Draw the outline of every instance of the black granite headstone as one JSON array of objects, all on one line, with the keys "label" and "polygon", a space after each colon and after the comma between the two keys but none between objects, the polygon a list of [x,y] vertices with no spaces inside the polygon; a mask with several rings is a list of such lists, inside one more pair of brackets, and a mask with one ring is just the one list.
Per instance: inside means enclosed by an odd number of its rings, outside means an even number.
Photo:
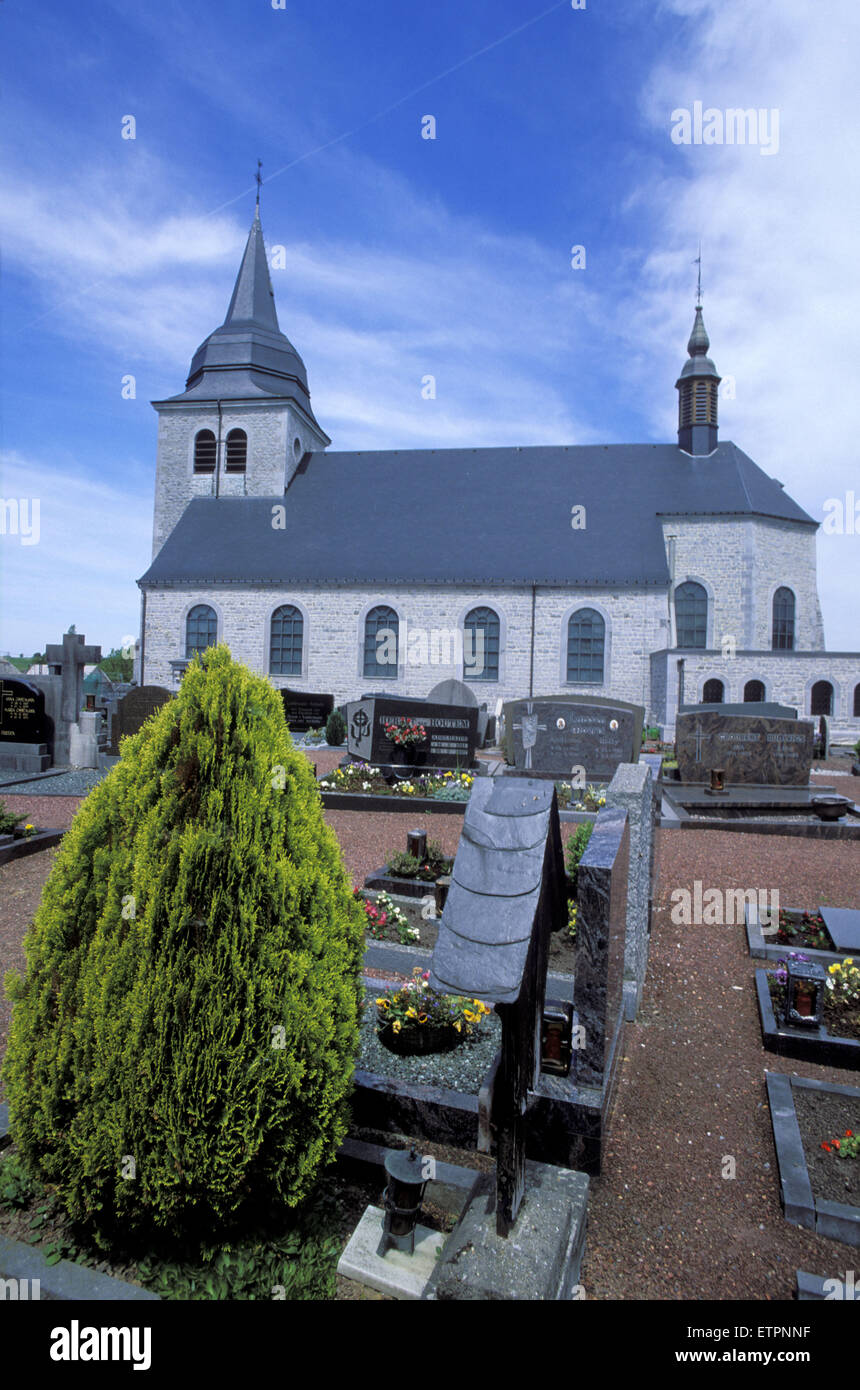
[{"label": "black granite headstone", "polygon": [[641,719],[638,724],[632,708],[624,705],[598,704],[560,699],[556,701],[521,700],[505,705],[506,737],[510,737],[516,770],[532,776],[570,780],[573,768],[584,768],[587,781],[609,781],[620,764],[634,761],[641,738]]},{"label": "black granite headstone", "polygon": [[750,717],[711,711],[693,711],[678,715],[676,722],[676,751],[681,783],[700,783],[710,781],[710,769],[723,769],[725,784],[782,785],[808,786],[813,752],[813,725],[796,719]]},{"label": "black granite headstone", "polygon": [[281,687],[280,692],[283,701],[285,718],[291,732],[299,733],[324,726],[334,707],[334,696],[330,694],[297,691]]},{"label": "black granite headstone", "polygon": [[45,711],[45,697],[43,691],[26,682],[5,677],[0,680],[0,739],[1,743],[41,744],[49,742],[51,732]]},{"label": "black granite headstone", "polygon": [[[400,698],[375,697],[346,704],[347,748],[351,757],[380,766],[415,766],[418,771],[425,768],[464,769],[472,765],[477,743],[478,710],[476,706],[468,708]],[[413,720],[425,728],[426,739],[411,748],[405,748],[394,743],[386,734],[385,727],[404,719]]]},{"label": "black granite headstone", "polygon": [[137,733],[145,720],[155,713],[172,698],[170,691],[162,687],[154,686],[134,687],[121,699],[116,703],[111,723],[111,733],[110,754],[116,756],[119,752],[119,740]]}]

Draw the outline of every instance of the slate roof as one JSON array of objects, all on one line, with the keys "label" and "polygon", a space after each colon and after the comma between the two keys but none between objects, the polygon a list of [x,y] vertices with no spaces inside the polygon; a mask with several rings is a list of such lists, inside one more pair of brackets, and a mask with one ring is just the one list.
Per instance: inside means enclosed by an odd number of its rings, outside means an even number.
[{"label": "slate roof", "polygon": [[170,398],[170,402],[184,402],[267,398],[295,400],[313,420],[305,364],[295,348],[279,327],[258,207],[251,227],[242,261],[224,323],[207,337],[194,353],[184,392]]},{"label": "slate roof", "polygon": [[[140,583],[144,586],[242,583],[281,585],[357,584],[373,586],[400,584],[504,585],[665,586],[670,583],[660,516],[767,516],[814,527],[818,524],[734,444],[724,440],[709,457],[691,458],[672,444],[331,452],[308,454],[284,495],[267,498],[200,498],[192,500]],[[571,507],[586,506],[586,530],[571,528]],[[272,507],[285,506],[285,529],[272,528]]]}]

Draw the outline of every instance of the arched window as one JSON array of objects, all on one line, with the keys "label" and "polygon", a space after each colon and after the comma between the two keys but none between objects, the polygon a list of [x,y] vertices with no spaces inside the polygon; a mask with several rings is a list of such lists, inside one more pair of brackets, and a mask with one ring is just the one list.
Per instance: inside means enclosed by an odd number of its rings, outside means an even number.
[{"label": "arched window", "polygon": [[853,711],[853,716],[856,718],[860,718],[860,683],[855,688],[854,692]]},{"label": "arched window", "polygon": [[829,681],[822,680],[815,683],[812,688],[811,694],[810,713],[814,716],[824,715],[829,717],[832,713],[833,699],[833,687]]},{"label": "arched window", "polygon": [[398,674],[399,618],[395,611],[388,606],[377,606],[370,610],[365,620],[364,657],[363,673],[365,677],[396,679]]},{"label": "arched window", "polygon": [[215,434],[209,429],[199,430],[195,437],[194,450],[194,473],[213,473],[215,470],[217,447]]},{"label": "arched window", "polygon": [[792,591],[785,587],[781,587],[775,592],[773,600],[773,615],[772,650],[794,650],[795,597]]},{"label": "arched window", "polygon": [[692,581],[686,581],[675,589],[676,640],[678,648],[705,648],[707,644],[707,613],[708,601],[706,591],[702,585]]},{"label": "arched window", "polygon": [[750,680],[745,684],[743,698],[745,702],[763,702],[765,699],[765,688],[763,683],[758,680]]},{"label": "arched window", "polygon": [[703,694],[702,699],[703,703],[720,703],[724,702],[724,683],[716,677],[705,682],[703,689]]},{"label": "arched window", "polygon": [[464,680],[498,681],[499,675],[500,621],[496,612],[488,607],[480,607],[469,611],[464,622]]},{"label": "arched window", "polygon": [[271,619],[270,644],[270,674],[281,675],[302,675],[303,619],[301,612],[293,605],[283,605],[276,610]]},{"label": "arched window", "polygon": [[582,608],[571,615],[568,625],[567,656],[567,681],[579,683],[603,683],[604,677],[605,622],[598,612],[590,608]]},{"label": "arched window", "polygon": [[246,469],[247,455],[247,436],[244,430],[237,428],[230,430],[226,437],[226,463],[225,468],[227,473],[244,473]]},{"label": "arched window", "polygon": [[207,605],[197,605],[189,612],[186,622],[186,658],[193,658],[195,653],[203,651],[217,642],[217,617],[215,611]]}]

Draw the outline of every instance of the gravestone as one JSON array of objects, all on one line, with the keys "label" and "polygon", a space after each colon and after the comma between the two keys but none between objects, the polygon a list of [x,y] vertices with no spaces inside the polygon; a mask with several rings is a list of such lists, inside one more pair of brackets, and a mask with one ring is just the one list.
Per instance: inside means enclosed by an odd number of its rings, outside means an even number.
[{"label": "gravestone", "polygon": [[550,933],[563,929],[567,918],[566,885],[555,787],[529,778],[477,780],[468,804],[431,964],[430,987],[443,992],[473,997],[495,1005],[502,1021],[501,1057],[493,1093],[493,1118],[497,1147],[496,1186],[496,1233],[505,1238],[513,1228],[525,1190],[526,1170],[527,1101],[540,1076],[540,1057],[536,1044],[543,1015]]},{"label": "gravestone", "polygon": [[641,744],[642,708],[621,702],[600,702],[560,697],[510,702],[505,706],[506,752],[510,751],[517,770],[532,776],[570,780],[573,767],[583,767],[587,781],[610,781],[620,763],[636,762]]},{"label": "gravestone", "polygon": [[44,692],[31,683],[3,676],[0,680],[0,770],[25,773],[46,771],[52,761],[47,748],[54,734],[45,711]]},{"label": "gravestone", "polygon": [[297,691],[282,687],[280,691],[284,707],[285,718],[291,733],[301,733],[324,726],[334,707],[334,695]]},{"label": "gravestone", "polygon": [[[477,744],[478,710],[476,706],[467,707],[430,703],[422,700],[377,696],[346,704],[347,750],[352,758],[382,766],[414,766],[416,770],[468,768],[472,765]],[[393,744],[385,732],[385,725],[405,718],[413,719],[424,727],[427,738],[412,751]]]},{"label": "gravestone", "polygon": [[771,718],[780,718],[797,719],[797,711],[795,707],[772,702],[754,702],[732,703],[715,702],[696,704],[680,704],[678,714],[700,712],[714,712],[726,715],[745,717],[761,716]]},{"label": "gravestone", "polygon": [[856,952],[860,955],[860,910],[852,909],[839,909],[823,905],[818,908],[830,936],[837,950]]},{"label": "gravestone", "polygon": [[476,694],[465,682],[449,678],[438,683],[428,694],[426,698],[429,703],[437,703],[468,708],[474,706],[478,706],[478,747],[484,747],[487,740],[489,717],[486,702],[479,704]]},{"label": "gravestone", "polygon": [[98,664],[102,658],[101,646],[87,644],[83,635],[69,631],[63,635],[61,644],[46,644],[46,658],[50,675],[60,678],[60,721],[55,721],[53,758],[55,765],[64,766],[69,765],[72,727],[77,726],[83,705],[83,671],[85,665]]},{"label": "gravestone", "polygon": [[166,688],[155,686],[144,686],[131,689],[127,695],[117,701],[111,720],[111,738],[109,752],[111,756],[118,756],[120,739],[135,734],[146,720],[172,698],[171,694]]},{"label": "gravestone", "polygon": [[808,786],[812,762],[814,729],[811,724],[795,719],[744,715],[705,710],[694,710],[678,715],[676,722],[676,751],[681,783],[700,783],[710,781],[710,769],[723,769],[725,784],[780,785]]},{"label": "gravestone", "polygon": [[577,926],[574,969],[574,1006],[585,1044],[575,1052],[575,1085],[600,1090],[604,1099],[603,1114],[606,1119],[611,1102],[611,1090],[623,1024],[623,993],[627,923],[630,832],[627,811],[621,806],[608,806],[600,812],[577,871]]}]

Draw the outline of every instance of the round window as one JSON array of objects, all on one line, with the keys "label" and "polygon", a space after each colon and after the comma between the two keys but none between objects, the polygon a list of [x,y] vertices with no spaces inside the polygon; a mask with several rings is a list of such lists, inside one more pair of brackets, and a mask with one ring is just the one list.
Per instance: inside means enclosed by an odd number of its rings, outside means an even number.
[{"label": "round window", "polygon": [[295,459],[299,460],[302,453],[302,447],[300,439],[296,437],[293,443],[293,448]]}]

